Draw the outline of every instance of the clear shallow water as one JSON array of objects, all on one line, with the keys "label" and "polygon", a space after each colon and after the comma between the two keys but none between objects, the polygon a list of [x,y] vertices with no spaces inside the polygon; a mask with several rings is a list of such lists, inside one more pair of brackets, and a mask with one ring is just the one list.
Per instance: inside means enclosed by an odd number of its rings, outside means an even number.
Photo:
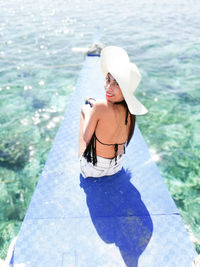
[{"label": "clear shallow water", "polygon": [[28,1],[24,2],[7,0],[7,2],[0,1],[0,135],[0,258],[5,257],[7,248],[11,240],[18,232],[36,184],[43,167],[73,90],[84,60],[83,54],[73,52],[73,47],[85,47],[93,43],[93,34],[95,26],[100,26],[101,32],[101,41],[107,45],[118,45],[127,49],[131,59],[137,63],[144,78],[136,94],[150,111],[147,115],[137,119],[140,128],[151,152],[191,234],[192,239],[199,250],[200,244],[200,183],[199,179],[200,163],[199,151],[200,147],[200,115],[199,111],[200,95],[200,84],[199,80],[200,66],[200,54],[199,20],[200,2],[180,0],[175,3],[171,1],[142,1],[135,3],[131,0],[126,1],[96,0],[54,1],[50,0],[42,1]]}]

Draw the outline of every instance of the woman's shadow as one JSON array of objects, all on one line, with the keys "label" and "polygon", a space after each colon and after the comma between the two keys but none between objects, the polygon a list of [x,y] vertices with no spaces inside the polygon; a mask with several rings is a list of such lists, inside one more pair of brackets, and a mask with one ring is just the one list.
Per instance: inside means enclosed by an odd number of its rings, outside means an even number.
[{"label": "woman's shadow", "polygon": [[105,243],[114,243],[119,249],[126,266],[130,267],[134,267],[138,266],[138,261],[139,257],[145,249],[149,242],[153,231],[153,224],[149,213],[141,198],[140,194],[130,181],[131,177],[131,173],[123,169],[116,174],[109,177],[95,178],[84,179],[80,174],[80,186],[83,188],[87,198],[87,203],[92,221],[98,234]]}]

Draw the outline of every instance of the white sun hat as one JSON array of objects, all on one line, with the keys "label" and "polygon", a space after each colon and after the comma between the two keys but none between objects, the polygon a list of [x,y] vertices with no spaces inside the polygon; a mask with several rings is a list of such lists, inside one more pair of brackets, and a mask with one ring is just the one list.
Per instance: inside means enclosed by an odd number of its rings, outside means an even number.
[{"label": "white sun hat", "polygon": [[148,111],[133,94],[139,84],[141,80],[141,75],[136,65],[130,62],[127,52],[123,48],[115,46],[106,46],[101,52],[100,58],[102,70],[106,76],[109,72],[112,75],[119,85],[129,110],[131,114],[140,115],[146,114]]}]

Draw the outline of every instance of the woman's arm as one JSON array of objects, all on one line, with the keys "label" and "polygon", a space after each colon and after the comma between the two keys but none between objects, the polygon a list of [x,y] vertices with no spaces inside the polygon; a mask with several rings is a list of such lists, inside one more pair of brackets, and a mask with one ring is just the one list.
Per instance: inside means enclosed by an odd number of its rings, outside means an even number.
[{"label": "woman's arm", "polygon": [[82,112],[84,118],[83,133],[83,138],[86,143],[87,146],[89,143],[96,128],[96,127],[101,115],[101,103],[95,102],[93,105],[93,107],[89,107],[91,106],[87,104],[83,105],[81,112]]}]

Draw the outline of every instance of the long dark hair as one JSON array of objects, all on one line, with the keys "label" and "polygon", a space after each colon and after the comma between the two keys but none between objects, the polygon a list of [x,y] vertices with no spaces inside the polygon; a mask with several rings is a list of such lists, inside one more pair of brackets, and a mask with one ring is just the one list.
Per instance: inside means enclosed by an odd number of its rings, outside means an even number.
[{"label": "long dark hair", "polygon": [[131,114],[129,111],[127,104],[125,100],[123,100],[119,102],[115,102],[115,104],[119,104],[123,105],[126,111],[125,124],[126,126],[128,122],[128,116],[130,116],[130,125],[128,137],[127,144],[128,145],[132,137],[134,132],[136,119],[136,115]]}]

